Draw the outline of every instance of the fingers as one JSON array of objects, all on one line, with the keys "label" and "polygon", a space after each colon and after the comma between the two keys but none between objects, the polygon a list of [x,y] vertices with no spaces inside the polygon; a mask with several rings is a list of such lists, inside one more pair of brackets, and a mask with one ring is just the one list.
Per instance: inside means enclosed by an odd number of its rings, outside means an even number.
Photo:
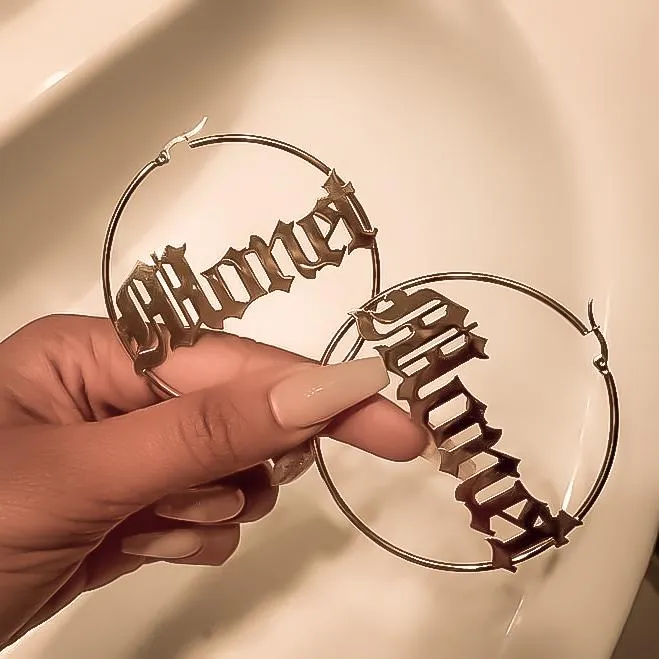
[{"label": "fingers", "polygon": [[[18,380],[9,384],[28,404],[35,390],[41,392],[46,389],[57,404],[60,398],[87,420],[94,420],[154,404],[161,400],[145,378],[138,376],[134,371],[132,362],[118,339],[109,319],[67,315],[57,315],[41,318],[27,325],[0,344],[3,381],[20,376]],[[60,413],[51,421],[57,421]]]},{"label": "fingers", "polygon": [[316,433],[336,415],[373,394],[387,384],[388,377],[380,358],[357,360],[343,364],[325,367],[303,364],[283,367],[277,359],[260,359],[251,353],[243,371],[228,383],[193,393],[99,423],[67,426],[60,431],[62,459],[65,463],[74,459],[77,471],[93,475],[93,482],[87,481],[96,494],[119,505],[122,501],[136,503],[143,507],[174,491],[179,491],[241,471],[295,447]]},{"label": "fingers", "polygon": [[405,461],[418,457],[427,444],[428,438],[425,429],[413,423],[408,415],[396,405],[378,396],[374,396],[358,404],[345,413],[341,414],[324,430],[323,434],[378,456],[395,461]]},{"label": "fingers", "polygon": [[206,566],[220,566],[226,563],[237,550],[240,542],[240,526],[236,524],[226,524],[219,526],[198,527],[193,529],[176,529],[165,532],[145,534],[129,537],[122,542],[121,551],[110,553],[105,551],[104,583],[93,584],[88,590],[99,587],[145,564],[160,562],[175,564]]},{"label": "fingers", "polygon": [[143,379],[135,374],[108,321],[84,318],[51,319],[52,333],[64,336],[68,349],[54,352],[49,358],[58,360],[58,370],[69,387],[78,386],[94,415],[131,409],[135,411],[98,423],[68,424],[59,434],[61,452],[56,461],[61,471],[57,477],[67,479],[72,471],[83,478],[77,484],[94,489],[97,495],[116,504],[130,500],[135,509],[149,505],[169,494],[240,471],[295,448],[329,424],[331,436],[388,459],[403,460],[418,456],[426,445],[426,436],[400,408],[375,394],[388,383],[388,375],[379,357],[325,367],[316,366],[298,355],[229,335],[212,333],[203,336],[195,347],[177,349],[157,373],[186,395],[154,405],[157,399]]},{"label": "fingers", "polygon": [[124,555],[179,564],[220,566],[225,563],[237,549],[240,539],[240,527],[235,523],[226,525],[175,529],[167,531],[141,534],[125,538],[122,543],[121,550]]},{"label": "fingers", "polygon": [[223,563],[237,548],[240,524],[259,520],[272,511],[277,499],[278,489],[270,484],[269,466],[262,464],[212,485],[166,497],[151,508],[141,511],[127,520],[113,531],[110,538],[105,544],[127,556],[139,556],[150,561],[157,560],[178,563],[205,565],[218,565]]},{"label": "fingers", "polygon": [[[83,383],[79,396],[84,394],[84,405],[90,406],[100,418],[118,412],[127,412],[154,404],[162,400],[144,378],[135,374],[132,363],[117,338],[113,327],[107,319],[69,316],[57,316],[39,321],[28,327],[31,333],[39,333],[40,324],[47,325],[48,344],[52,348],[50,358],[58,360],[59,369],[73,391]],[[193,348],[180,348],[171,355],[167,362],[157,369],[157,374],[181,392],[187,393],[230,384],[241,378],[259,378],[264,371],[283,369],[312,362],[296,354],[246,339],[222,333],[205,332]],[[407,460],[418,456],[426,442],[423,431],[410,422],[408,415],[396,405],[379,396],[373,396],[367,403],[349,410],[326,432],[334,438],[391,460]],[[26,337],[22,340],[33,346],[35,337]],[[11,339],[21,341],[21,332]]]},{"label": "fingers", "polygon": [[199,528],[194,531],[200,542],[200,548],[197,552],[186,557],[167,561],[178,564],[220,566],[227,562],[237,549],[240,541],[240,528],[238,524],[229,524],[217,527]]},{"label": "fingers", "polygon": [[[135,374],[131,360],[123,349],[109,320],[98,318],[67,316],[53,316],[34,323],[12,337],[12,354],[33,353],[36,340],[47,349],[48,357],[55,362],[69,392],[82,408],[90,408],[93,418],[103,418],[149,406],[162,400],[145,378]],[[156,372],[181,392],[187,393],[229,384],[239,378],[258,378],[264,369],[276,367],[283,369],[311,362],[299,355],[235,336],[214,332],[204,332],[194,348],[180,348]],[[352,409],[328,432],[334,438],[389,459],[406,460],[417,456],[425,444],[422,433],[399,407],[379,396],[375,396],[365,405]]]},{"label": "fingers", "polygon": [[232,521],[242,523],[258,521],[270,513],[276,504],[278,497],[279,489],[271,484],[271,470],[267,464],[262,464],[243,472],[233,474],[221,481],[225,487],[235,486],[245,493],[245,504],[240,512]]},{"label": "fingers", "polygon": [[[252,376],[258,377],[259,371],[265,363],[275,362],[282,368],[310,362],[295,354],[234,336],[211,333],[207,333],[199,341],[193,350],[187,349],[176,351],[166,363],[158,369],[158,374],[184,392],[191,392],[239,377],[242,368]],[[424,430],[412,422],[407,414],[398,406],[379,395],[374,395],[357,403],[336,418],[323,432],[330,437],[387,459],[401,461],[416,458],[427,444],[427,437]]]},{"label": "fingers", "polygon": [[[267,464],[262,464],[217,483],[167,497],[151,508],[142,511],[128,519],[112,531],[103,543],[88,556],[83,570],[84,582],[77,583],[78,592],[98,588],[146,563],[161,561],[179,564],[218,565],[225,563],[238,547],[240,534],[239,524],[260,520],[271,512],[277,500],[278,488],[270,485],[270,470]],[[242,507],[231,519],[214,522],[196,520],[197,513],[180,515],[167,507],[170,502],[185,501],[195,512],[198,507],[208,510],[203,517],[210,519],[223,517],[229,500],[242,502]]]},{"label": "fingers", "polygon": [[271,484],[269,467],[264,463],[251,469],[231,475],[218,483],[207,487],[197,488],[165,497],[154,506],[154,514],[165,519],[201,524],[215,524],[230,521],[237,523],[245,523],[259,520],[271,512],[275,505],[278,497],[278,488]]},{"label": "fingers", "polygon": [[206,491],[197,491],[191,490],[166,497],[155,506],[155,514],[163,518],[199,524],[215,524],[228,521],[237,517],[245,507],[245,496],[240,489],[224,486],[217,486]]}]

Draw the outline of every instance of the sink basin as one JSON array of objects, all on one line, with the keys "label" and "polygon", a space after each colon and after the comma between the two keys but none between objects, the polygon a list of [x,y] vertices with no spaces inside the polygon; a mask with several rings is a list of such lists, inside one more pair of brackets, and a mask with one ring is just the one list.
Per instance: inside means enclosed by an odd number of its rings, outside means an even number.
[{"label": "sink basin", "polygon": [[[278,510],[246,533],[238,554],[223,569],[153,566],[81,599],[7,651],[17,659],[38,657],[156,659],[338,657],[606,657],[613,650],[644,572],[657,534],[659,485],[654,473],[659,455],[649,421],[659,384],[659,358],[651,335],[659,316],[653,302],[659,268],[656,258],[659,154],[656,24],[659,8],[649,0],[624,7],[613,0],[542,9],[517,0],[494,3],[453,3],[436,0],[247,1],[243,2],[100,2],[98,17],[82,14],[77,25],[63,24],[26,74],[37,86],[12,71],[16,94],[0,102],[0,334],[4,336],[37,316],[61,311],[106,315],[99,281],[103,233],[116,202],[132,176],[172,138],[209,116],[204,133],[256,133],[287,141],[315,154],[352,182],[378,234],[384,288],[427,272],[480,270],[525,282],[555,297],[585,320],[587,299],[594,298],[598,321],[607,337],[621,401],[620,450],[602,500],[564,547],[527,562],[516,573],[448,574],[406,564],[368,542],[343,519],[314,471],[284,489]],[[582,345],[549,315],[530,310],[515,297],[499,299],[487,289],[449,288],[490,332],[493,370],[475,379],[489,390],[491,413],[508,423],[510,444],[527,458],[529,478],[559,504],[574,504],[599,467],[606,438],[606,409],[597,373],[591,372],[597,344]],[[214,224],[215,199],[222,200],[222,218],[266,210],[283,174],[275,165],[207,158],[177,145],[166,171],[136,197],[121,227],[112,264],[118,280],[163,241],[187,242],[200,260],[242,245],[252,230],[237,220]],[[426,551],[472,551],[463,523],[466,514],[443,485],[434,486],[426,464],[390,465],[330,448],[328,456],[354,502],[376,525]],[[276,301],[230,328],[318,357],[347,312],[369,299],[368,260],[317,282],[324,295],[301,289],[296,303]],[[53,2],[33,0],[0,15],[0,33],[12,37],[53,15]],[[255,173],[248,187],[236,194],[228,161]],[[275,207],[256,232],[267,238],[280,212]],[[100,32],[94,47],[85,42],[86,22]],[[301,309],[316,320],[299,323]],[[413,487],[419,473],[429,488]]]}]

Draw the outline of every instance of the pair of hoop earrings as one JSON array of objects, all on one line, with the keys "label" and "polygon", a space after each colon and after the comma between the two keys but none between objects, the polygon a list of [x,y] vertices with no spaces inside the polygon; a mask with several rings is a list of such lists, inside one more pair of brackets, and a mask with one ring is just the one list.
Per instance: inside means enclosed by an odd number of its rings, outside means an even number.
[{"label": "pair of hoop earrings", "polygon": [[[442,272],[416,277],[382,291],[377,235],[356,195],[354,187],[316,157],[283,141],[254,135],[224,134],[197,137],[207,121],[203,119],[194,129],[171,140],[132,180],[118,202],[107,229],[102,258],[102,281],[106,309],[120,340],[138,372],[166,396],[179,396],[178,391],[153,372],[174,349],[194,345],[203,329],[221,330],[228,318],[241,318],[252,302],[274,291],[288,292],[296,276],[311,279],[327,265],[338,267],[357,249],[371,252],[371,298],[349,315],[329,343],[319,363],[328,364],[347,333],[356,330],[358,335],[344,360],[354,359],[366,344],[376,349],[391,374],[400,378],[396,399],[409,406],[411,418],[424,426],[436,441],[433,450],[437,470],[459,479],[454,496],[469,510],[471,528],[484,535],[491,548],[490,561],[457,563],[418,555],[395,545],[376,533],[350,508],[332,479],[317,436],[305,447],[279,459],[292,481],[314,463],[338,508],[361,533],[393,555],[422,567],[453,572],[515,571],[517,565],[550,549],[565,545],[572,530],[581,525],[603,490],[612,468],[618,444],[619,407],[615,381],[609,367],[608,344],[594,317],[592,300],[587,307],[587,323],[551,297],[521,282],[482,272]],[[605,385],[609,411],[607,444],[601,467],[588,493],[573,514],[561,509],[554,515],[547,503],[533,496],[523,483],[517,468],[519,459],[496,449],[502,432],[488,425],[484,407],[456,376],[448,382],[445,377],[474,359],[486,358],[485,339],[475,333],[476,323],[466,323],[468,310],[439,291],[443,282],[468,281],[509,289],[546,307],[562,317],[580,336],[594,335],[600,348],[593,364]],[[167,246],[160,255],[152,254],[152,263],[138,262],[116,293],[112,292],[110,271],[112,252],[118,225],[131,197],[148,176],[171,161],[172,148],[184,142],[192,149],[228,144],[251,144],[288,153],[324,174],[326,194],[316,201],[312,211],[297,223],[278,223],[268,241],[253,234],[244,250],[232,249],[214,265],[200,274],[212,295],[207,295],[185,257],[185,246]],[[431,413],[454,400],[464,400],[465,411],[437,426],[430,422]],[[495,463],[461,480],[459,467],[476,456],[487,456]],[[503,539],[492,530],[492,520],[498,516],[519,530],[513,538]],[[295,268],[295,275],[286,275],[272,248],[277,244],[283,247]],[[238,276],[248,299],[238,299],[221,268],[229,268]],[[509,487],[482,502],[476,497],[481,491],[508,478]],[[468,428],[475,428],[476,436],[455,446],[449,441]],[[347,243],[340,248],[330,246],[330,239],[340,226]],[[248,256],[257,258],[261,271],[258,276]],[[314,256],[298,240],[301,231]],[[420,396],[420,391],[434,384],[431,393]]]}]

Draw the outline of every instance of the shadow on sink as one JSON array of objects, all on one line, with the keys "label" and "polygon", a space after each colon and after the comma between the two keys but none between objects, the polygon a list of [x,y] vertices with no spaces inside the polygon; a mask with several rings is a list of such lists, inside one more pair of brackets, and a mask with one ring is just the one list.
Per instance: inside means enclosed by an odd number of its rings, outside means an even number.
[{"label": "shadow on sink", "polygon": [[[210,104],[214,93],[212,112],[215,125],[230,126],[251,83],[250,64],[266,42],[260,29],[267,25],[270,4],[264,0],[246,3],[196,3],[175,21],[162,29],[63,101],[55,109],[0,148],[0,180],[2,184],[2,239],[0,243],[0,291],[27,274],[36,260],[54,263],[65,280],[81,289],[70,294],[83,294],[97,276],[101,245],[106,224],[117,199],[134,173],[170,139],[172,131],[194,125]],[[128,238],[139,236],[159,209],[154,207],[142,226],[130,225],[124,232]],[[218,102],[216,81],[223,80],[227,91]],[[185,173],[178,179],[183,188],[186,180]],[[130,147],[135,141],[140,149]]]},{"label": "shadow on sink", "polygon": [[[140,588],[140,576],[145,584],[150,570],[159,570],[164,566],[154,566],[113,586],[119,605],[110,603],[104,593],[87,601],[74,618],[53,636],[44,656],[66,656],[72,659],[92,656],[109,659],[117,655],[111,639],[140,608],[156,608],[159,602],[171,600],[172,604],[135,643],[131,651],[122,646],[121,655],[124,659],[174,659],[185,655],[186,648],[215,634],[228,634],[233,626],[239,624],[268,600],[275,600],[291,589],[319,561],[325,561],[342,552],[353,537],[350,528],[318,517],[287,524],[271,525],[265,542],[251,542],[249,548],[241,552],[223,568],[194,568],[198,574],[180,596],[173,596],[171,583],[176,583],[175,579],[155,579],[149,588]],[[169,567],[174,570],[185,571],[185,567]],[[111,610],[112,624],[108,625],[108,615]]]},{"label": "shadow on sink", "polygon": [[0,5],[0,25],[10,22],[17,17],[24,11],[37,2],[37,0],[4,0]]}]

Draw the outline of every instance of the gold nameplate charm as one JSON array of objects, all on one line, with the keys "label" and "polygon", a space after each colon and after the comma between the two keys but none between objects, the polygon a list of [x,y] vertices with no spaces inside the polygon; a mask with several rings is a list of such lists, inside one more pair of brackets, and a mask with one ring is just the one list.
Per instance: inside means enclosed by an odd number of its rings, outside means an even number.
[{"label": "gold nameplate charm", "polygon": [[[469,510],[471,528],[485,536],[491,551],[490,562],[456,563],[423,557],[394,546],[367,526],[350,508],[339,492],[329,473],[318,438],[313,440],[313,452],[322,477],[339,507],[358,529],[383,548],[411,562],[435,569],[460,572],[477,572],[497,569],[516,570],[516,565],[551,548],[565,545],[571,531],[580,525],[602,491],[611,469],[617,448],[619,424],[618,398],[614,378],[608,367],[608,345],[594,318],[592,301],[588,307],[588,325],[560,304],[539,291],[518,282],[484,273],[466,272],[448,272],[424,276],[393,287],[373,298],[351,316],[337,332],[323,356],[322,363],[328,363],[342,338],[355,326],[366,347],[371,346],[381,355],[388,370],[397,381],[396,398],[408,405],[412,419],[426,428],[431,439],[427,458],[435,452],[438,471],[460,480],[454,489],[455,499]],[[594,335],[601,351],[592,362],[604,381],[609,407],[608,441],[602,466],[589,492],[573,514],[561,509],[552,511],[546,502],[535,497],[519,476],[520,457],[508,454],[500,448],[503,430],[489,426],[485,402],[464,385],[457,372],[472,360],[487,360],[486,338],[478,334],[477,322],[467,322],[469,311],[437,290],[437,285],[449,281],[472,281],[511,289],[544,304],[564,318],[581,336]],[[458,401],[460,412],[437,425],[430,421],[431,415]],[[517,530],[505,538],[499,538],[491,526],[495,517],[504,520]],[[460,467],[480,457],[487,457],[488,465],[463,478]],[[489,486],[498,486],[497,493],[482,500],[478,495]],[[468,439],[459,443],[453,439],[469,430]]]},{"label": "gold nameplate charm", "polygon": [[[372,264],[370,290],[377,295],[380,285],[380,267],[376,233],[357,198],[352,184],[341,179],[335,171],[310,154],[284,142],[256,135],[226,134],[193,139],[206,123],[206,118],[191,131],[173,139],[135,177],[124,193],[114,212],[107,231],[103,256],[102,276],[106,308],[124,347],[133,361],[136,372],[146,377],[165,394],[176,397],[179,393],[152,371],[163,363],[171,350],[195,344],[202,329],[222,330],[228,318],[241,318],[256,300],[276,291],[289,292],[296,278],[315,279],[320,271],[329,266],[338,267],[355,251],[370,251]],[[170,162],[172,147],[183,142],[193,149],[220,144],[254,144],[289,153],[321,171],[326,178],[317,198],[310,203],[308,213],[295,221],[273,221],[274,228],[269,236],[248,235],[240,248],[230,247],[223,256],[196,274],[186,259],[186,245],[167,245],[160,254],[152,253],[150,262],[140,260],[120,286],[114,300],[111,288],[110,265],[115,235],[122,215],[131,196],[151,173]],[[274,251],[282,247],[297,274],[285,274]],[[331,247],[330,242],[340,226],[347,237],[345,245]],[[254,257],[260,266],[260,277],[248,257]],[[227,280],[230,275],[240,283],[232,288]],[[236,287],[247,294],[246,300],[236,294]],[[312,255],[303,246],[301,240],[311,247]],[[202,280],[211,294],[203,291]]]}]

